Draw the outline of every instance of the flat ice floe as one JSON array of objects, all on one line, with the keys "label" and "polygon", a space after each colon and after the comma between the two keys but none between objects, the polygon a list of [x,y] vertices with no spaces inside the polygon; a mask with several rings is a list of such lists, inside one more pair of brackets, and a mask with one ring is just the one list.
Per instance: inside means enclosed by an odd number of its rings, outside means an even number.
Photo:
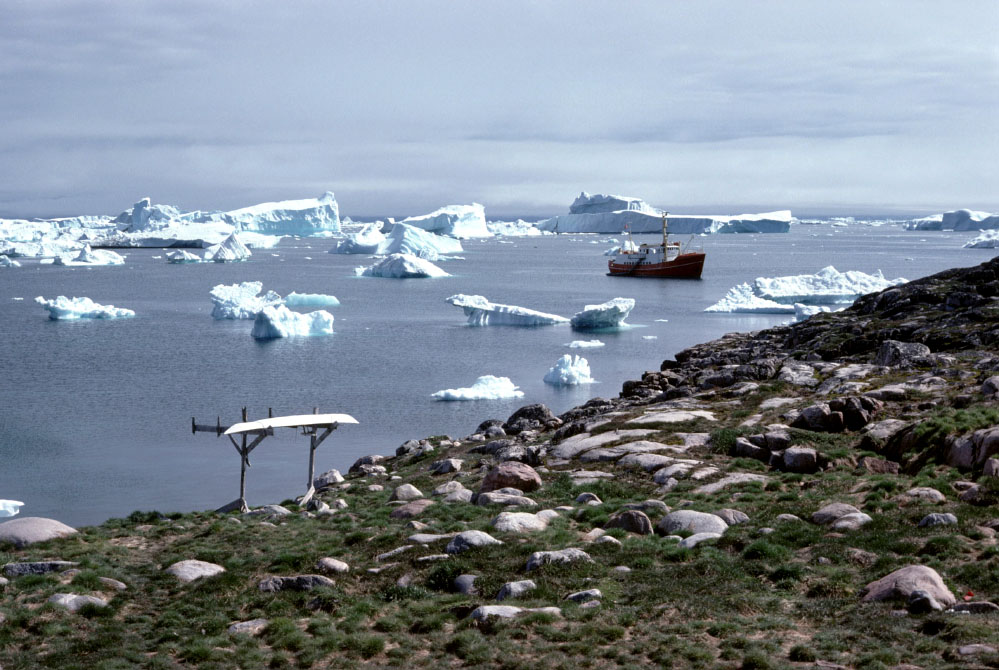
[{"label": "flat ice floe", "polygon": [[491,375],[487,375],[479,377],[471,387],[448,389],[441,390],[434,393],[430,396],[437,400],[455,401],[460,400],[485,400],[515,398],[523,397],[524,393],[507,377],[498,377]]},{"label": "flat ice floe", "polygon": [[543,381],[548,384],[555,385],[573,385],[594,383],[588,362],[585,358],[564,354],[544,376]]},{"label": "flat ice floe", "polygon": [[83,247],[75,257],[63,256],[57,256],[54,261],[54,265],[73,266],[98,266],[121,265],[125,264],[125,258],[119,254],[113,251],[100,249],[92,250],[89,244]]},{"label": "flat ice floe", "polygon": [[225,239],[222,243],[208,247],[205,251],[204,256],[204,261],[219,262],[233,262],[244,261],[252,255],[250,250],[240,239],[237,233],[233,232],[230,236]]},{"label": "flat ice floe", "polygon": [[848,305],[862,295],[907,282],[904,278],[886,279],[880,271],[872,275],[858,271],[839,272],[831,265],[814,274],[787,276],[771,278],[758,278],[751,283],[744,283],[732,288],[725,297],[704,310],[708,312],[727,312],[795,314],[795,302],[804,305]]},{"label": "flat ice floe", "polygon": [[[538,228],[543,231],[566,233],[620,233],[627,229],[634,233],[659,233],[662,228],[661,210],[650,206],[639,198],[598,194],[594,195],[584,192],[570,205],[570,214],[557,216],[538,223]],[[745,214],[734,216],[703,216],[669,215],[669,231],[676,234],[747,233],[788,233],[793,217],[788,209],[760,214]]]},{"label": "flat ice floe", "polygon": [[463,252],[460,240],[435,234],[404,223],[396,223],[387,235],[383,235],[379,230],[367,229],[339,241],[329,253],[363,253],[375,255],[407,254],[431,261],[444,260],[444,256]]},{"label": "flat ice floe", "polygon": [[409,254],[396,253],[381,259],[371,266],[355,268],[356,276],[391,278],[418,278],[449,277],[449,274],[429,261]]},{"label": "flat ice floe", "polygon": [[484,208],[481,204],[474,203],[470,205],[451,205],[443,207],[428,214],[404,218],[400,223],[417,227],[430,232],[462,239],[492,237],[493,233],[488,228],[485,221]]},{"label": "flat ice floe", "polygon": [[135,311],[128,309],[115,307],[111,305],[101,305],[86,297],[77,297],[69,298],[61,295],[54,299],[48,300],[41,296],[37,296],[34,300],[48,311],[50,320],[107,319],[123,318],[135,316]]},{"label": "flat ice floe", "polygon": [[999,248],[999,230],[989,230],[966,242],[963,246],[965,248]]},{"label": "flat ice floe", "polygon": [[482,296],[474,295],[457,294],[445,299],[448,303],[462,308],[470,326],[506,325],[521,326],[538,326],[568,323],[569,319],[556,315],[511,305],[492,303]]},{"label": "flat ice floe", "polygon": [[266,307],[279,305],[283,302],[280,295],[270,290],[259,296],[263,286],[262,282],[256,281],[230,285],[216,285],[210,292],[213,308],[211,315],[215,320],[234,319],[254,319],[258,313]]},{"label": "flat ice floe", "polygon": [[599,340],[593,339],[595,340],[575,340],[564,345],[568,347],[576,349],[579,348],[597,348],[605,346],[605,343]]},{"label": "flat ice floe", "polygon": [[333,327],[334,317],[323,309],[305,314],[292,311],[283,305],[265,307],[256,314],[251,334],[254,339],[270,339],[300,336],[316,336],[333,334]]},{"label": "flat ice floe", "polygon": [[625,325],[624,321],[629,315],[635,305],[635,299],[623,298],[619,297],[598,305],[586,305],[583,311],[576,313],[571,320],[572,327],[579,330],[590,329],[615,328]]},{"label": "flat ice floe", "polygon": [[340,305],[340,301],[334,295],[301,293],[292,292],[284,298],[284,304],[290,307],[332,307]]},{"label": "flat ice floe", "polygon": [[8,500],[0,499],[0,517],[11,517],[17,515],[24,504],[23,502],[12,500]]}]

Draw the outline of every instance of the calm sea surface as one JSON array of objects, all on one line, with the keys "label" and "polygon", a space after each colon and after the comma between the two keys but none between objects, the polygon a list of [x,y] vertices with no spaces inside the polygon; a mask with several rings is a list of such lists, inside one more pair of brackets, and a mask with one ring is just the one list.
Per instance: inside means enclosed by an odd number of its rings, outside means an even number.
[{"label": "calm sea surface", "polygon": [[[366,256],[329,255],[330,240],[287,240],[241,264],[167,265],[162,250],[129,250],[125,266],[87,269],[37,265],[0,270],[0,497],[25,501],[22,516],[48,516],[73,525],[92,524],[136,510],[183,511],[215,508],[238,497],[239,459],[227,438],[191,433],[190,421],[235,423],[244,405],[252,418],[313,411],[350,413],[361,423],[338,429],[317,452],[317,473],[335,467],[344,471],[360,456],[371,453],[392,454],[404,440],[442,434],[465,437],[485,418],[505,418],[522,405],[541,401],[558,413],[596,396],[616,396],[624,380],[636,378],[682,348],[737,330],[756,330],[786,321],[784,316],[707,314],[702,311],[737,284],[757,277],[812,273],[827,265],[912,279],[951,267],[975,265],[994,256],[994,250],[961,249],[971,233],[909,232],[896,227],[797,225],[786,235],[719,235],[698,238],[708,255],[702,281],[669,281],[605,276],[609,235],[583,235],[465,242],[465,259],[440,263],[453,278],[400,280],[353,277],[353,267],[372,263]],[[336,294],[334,336],[257,342],[250,335],[252,321],[214,321],[208,292],[215,284],[262,280],[265,290]],[[565,326],[535,328],[467,327],[461,310],[444,302],[454,293],[481,294],[491,300],[569,316],[587,305],[618,297],[634,298],[633,328],[616,333],[578,333]],[[308,439],[284,429],[252,453],[246,494],[251,505],[277,502],[303,493],[307,483]],[[61,294],[134,309],[136,318],[111,321],[54,322],[33,297]],[[510,377],[526,393],[522,399],[439,403],[429,396],[438,389],[468,386],[484,374]],[[597,384],[565,389],[543,384],[542,376],[563,353],[586,356]],[[568,341],[597,338],[607,343],[601,349],[569,350]]]}]

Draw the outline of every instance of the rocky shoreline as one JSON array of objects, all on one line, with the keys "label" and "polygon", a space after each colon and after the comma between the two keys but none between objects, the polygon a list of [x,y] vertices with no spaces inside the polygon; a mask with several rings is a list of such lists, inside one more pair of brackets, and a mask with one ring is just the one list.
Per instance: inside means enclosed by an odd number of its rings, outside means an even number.
[{"label": "rocky shoreline", "polygon": [[[80,657],[103,662],[124,658],[141,667],[177,667],[195,662],[214,667],[478,665],[516,667],[543,662],[564,668],[591,657],[636,666],[721,667],[997,667],[999,661],[999,543],[999,401],[999,263],[997,259],[973,268],[951,270],[863,297],[846,310],[759,332],[732,334],[685,350],[623,387],[617,398],[595,398],[556,417],[543,405],[525,406],[506,419],[486,419],[467,437],[436,436],[406,441],[391,455],[362,457],[344,475],[334,470],[316,478],[317,496],[302,509],[291,500],[242,515],[140,513],[77,532],[51,520],[19,519],[0,524],[0,552],[6,577],[0,581],[0,659],[5,667],[32,667],[37,649],[51,666],[98,633],[105,639]],[[68,641],[55,643],[49,633],[58,624]]]}]

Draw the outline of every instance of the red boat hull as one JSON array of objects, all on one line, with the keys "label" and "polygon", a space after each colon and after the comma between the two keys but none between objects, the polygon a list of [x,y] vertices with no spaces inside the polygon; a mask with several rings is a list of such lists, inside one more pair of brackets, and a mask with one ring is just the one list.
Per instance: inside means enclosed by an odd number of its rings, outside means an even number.
[{"label": "red boat hull", "polygon": [[608,265],[609,269],[608,274],[612,276],[627,276],[665,278],[686,278],[697,279],[701,277],[705,256],[702,252],[683,253],[670,261],[655,263],[626,264],[610,261]]}]

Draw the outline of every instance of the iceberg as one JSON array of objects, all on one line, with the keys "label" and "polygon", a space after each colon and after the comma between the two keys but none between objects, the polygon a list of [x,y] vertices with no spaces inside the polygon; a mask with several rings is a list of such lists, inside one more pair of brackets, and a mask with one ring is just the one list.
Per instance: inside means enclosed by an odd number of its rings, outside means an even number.
[{"label": "iceberg", "polygon": [[816,314],[821,313],[827,313],[833,311],[841,311],[839,310],[834,310],[828,306],[822,305],[805,305],[800,303],[796,303],[793,305],[794,315],[794,321],[798,322],[803,321]]},{"label": "iceberg", "polygon": [[313,236],[317,234],[339,233],[341,229],[338,205],[332,192],[328,191],[318,198],[264,203],[223,213],[222,219],[237,226],[239,230],[263,233],[270,235],[286,235]]},{"label": "iceberg", "polygon": [[232,319],[252,319],[267,306],[276,306],[282,303],[282,297],[273,291],[258,296],[262,289],[262,282],[256,281],[230,285],[216,285],[210,292],[213,308],[211,315],[215,320]]},{"label": "iceberg", "polygon": [[174,264],[201,263],[202,259],[196,255],[182,249],[166,253],[167,263]]},{"label": "iceberg", "polygon": [[11,517],[17,515],[24,504],[23,502],[12,500],[8,500],[0,499],[0,517]]},{"label": "iceberg", "polygon": [[337,240],[336,245],[328,252],[339,254],[377,254],[379,246],[385,241],[386,237],[382,232],[383,222],[378,221],[364,225],[359,232],[345,234],[343,239]]},{"label": "iceberg", "polygon": [[555,385],[573,385],[593,383],[588,362],[585,358],[564,354],[544,376],[543,381],[548,384]]},{"label": "iceberg", "polygon": [[704,310],[710,312],[727,312],[795,314],[795,302],[804,305],[848,305],[864,294],[882,290],[906,282],[904,278],[886,279],[880,271],[874,274],[855,271],[839,272],[831,265],[814,274],[777,277],[773,278],[758,278],[751,283],[744,283],[732,288],[724,298]]},{"label": "iceberg", "polygon": [[540,231],[536,223],[529,222],[519,219],[514,222],[505,222],[501,221],[487,222],[487,228],[494,236],[511,237],[550,235],[555,233]]},{"label": "iceberg", "polygon": [[413,278],[446,277],[451,275],[429,261],[409,254],[399,253],[394,253],[380,260],[370,267],[360,267],[355,270],[356,276],[392,278]]},{"label": "iceberg", "polygon": [[557,315],[545,313],[521,307],[489,302],[484,296],[457,294],[445,299],[449,303],[463,309],[468,321],[468,325],[475,326],[500,325],[527,326],[538,326],[566,323],[570,320]]},{"label": "iceberg", "polygon": [[483,400],[517,398],[523,397],[524,393],[507,377],[498,377],[491,375],[479,376],[471,387],[440,390],[432,394],[433,399],[450,401],[463,400]]},{"label": "iceberg", "polygon": [[488,229],[485,218],[483,205],[476,203],[469,205],[452,205],[443,207],[428,214],[403,219],[400,223],[410,225],[427,231],[462,239],[492,237],[493,233]]},{"label": "iceberg", "polygon": [[0,254],[0,267],[20,267],[20,263],[17,261],[12,259],[6,255]]},{"label": "iceberg", "polygon": [[290,307],[332,307],[339,306],[340,302],[335,296],[322,294],[313,294],[292,292],[285,297],[284,304]]},{"label": "iceberg", "polygon": [[906,222],[904,225],[907,230],[942,230],[965,231],[994,230],[999,229],[999,214],[965,209],[960,209]]},{"label": "iceberg", "polygon": [[[989,230],[966,242],[963,246],[965,248],[999,248],[999,230]],[[0,261],[1,266],[3,261]]]},{"label": "iceberg", "polygon": [[625,325],[624,321],[628,316],[635,305],[635,300],[627,298],[616,298],[607,302],[596,305],[586,305],[583,311],[576,313],[571,320],[572,327],[579,330],[588,329],[615,328]]},{"label": "iceberg", "polygon": [[57,256],[54,261],[54,265],[73,266],[85,265],[90,266],[123,265],[125,261],[124,257],[114,251],[99,249],[93,251],[89,245],[85,245],[75,257],[71,258],[64,256]]},{"label": "iceberg", "polygon": [[41,296],[36,297],[35,301],[49,311],[49,319],[54,320],[100,319],[109,319],[131,317],[135,316],[135,312],[129,309],[116,307],[109,305],[101,305],[86,297],[78,297],[69,298],[61,295],[54,299],[48,300]]},{"label": "iceberg", "polygon": [[[662,228],[662,211],[649,205],[640,199],[626,196],[592,195],[584,192],[570,205],[570,214],[553,217],[537,224],[540,230],[563,233],[620,233],[627,230],[633,233],[660,233]],[[789,209],[767,213],[730,216],[703,216],[669,215],[668,231],[675,234],[752,233],[788,233],[793,218]]]},{"label": "iceberg", "polygon": [[464,251],[459,240],[431,233],[408,224],[398,223],[393,226],[391,231],[386,235],[373,228],[363,230],[359,233],[350,235],[344,240],[339,240],[337,244],[329,253],[346,254],[364,253],[374,255],[407,254],[430,261],[445,260],[444,256]]},{"label": "iceberg", "polygon": [[320,310],[305,314],[295,312],[282,305],[264,307],[261,311],[256,314],[251,334],[254,339],[266,339],[283,338],[297,336],[306,336],[329,335],[333,333],[333,316],[324,310]]},{"label": "iceberg", "polygon": [[571,348],[596,348],[605,346],[605,343],[599,340],[593,339],[595,340],[575,340],[564,345]]},{"label": "iceberg", "polygon": [[221,243],[207,248],[204,254],[204,261],[221,262],[244,261],[251,256],[251,251],[240,240],[237,234],[234,232]]}]

